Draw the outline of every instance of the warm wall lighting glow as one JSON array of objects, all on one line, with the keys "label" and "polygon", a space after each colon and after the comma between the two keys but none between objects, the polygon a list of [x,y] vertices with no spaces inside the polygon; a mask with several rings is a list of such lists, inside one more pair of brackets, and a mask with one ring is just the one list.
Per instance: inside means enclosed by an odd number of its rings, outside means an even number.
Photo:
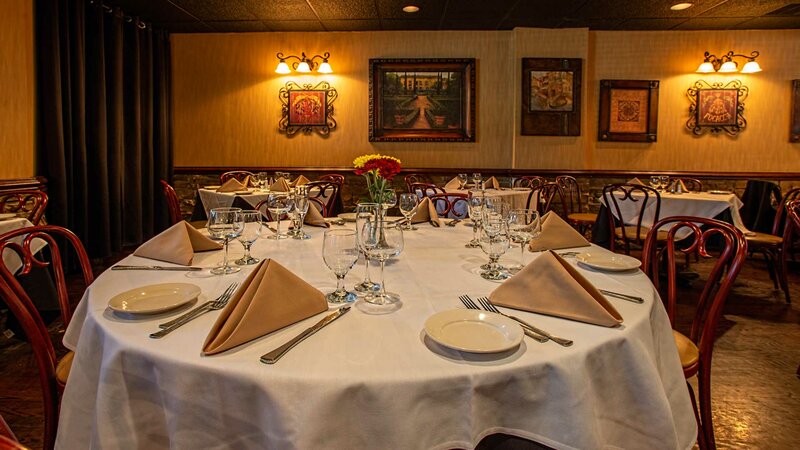
[{"label": "warm wall lighting glow", "polygon": [[732,50],[720,57],[706,51],[704,54],[704,59],[696,71],[698,73],[735,73],[739,71],[738,64],[735,59],[738,58],[747,59],[740,73],[754,73],[761,72],[762,70],[756,60],[760,54],[758,51],[752,51],[750,55],[736,54]]},{"label": "warm wall lighting glow", "polygon": [[403,6],[402,10],[407,13],[414,13],[418,12],[420,8],[417,6],[413,5]]},{"label": "warm wall lighting glow", "polygon": [[327,61],[323,61],[319,66],[318,70],[316,70],[320,73],[324,73],[329,74],[327,73],[332,73],[332,69],[331,67]]},{"label": "warm wall lighting glow", "polygon": [[304,60],[297,65],[296,72],[307,73],[311,72],[311,70],[308,63]]},{"label": "warm wall lighting glow", "polygon": [[283,74],[289,74],[291,71],[288,65],[282,60],[281,60],[278,65],[276,69],[276,73]]},{"label": "warm wall lighting glow", "polygon": [[693,3],[687,3],[678,3],[671,6],[670,9],[676,11],[684,10],[689,8],[693,6]]},{"label": "warm wall lighting glow", "polygon": [[737,64],[733,61],[725,61],[720,67],[719,72],[722,73],[730,73],[737,72],[738,70]]},{"label": "warm wall lighting glow", "polygon": [[[317,73],[328,74],[333,72],[332,68],[328,61],[330,57],[330,53],[326,52],[321,55],[315,55],[309,58],[302,52],[300,56],[292,55],[285,56],[282,52],[278,52],[276,56],[280,61],[276,69],[276,73],[283,74],[290,74],[293,70],[302,73],[309,73],[316,69]],[[291,63],[291,68],[286,61],[294,59],[296,62]]]},{"label": "warm wall lighting glow", "polygon": [[762,70],[757,62],[753,60],[754,61],[748,61],[743,67],[741,71],[743,73],[754,73],[761,72]]},{"label": "warm wall lighting glow", "polygon": [[696,71],[698,73],[711,73],[715,72],[715,68],[711,62],[706,61],[701,64]]}]

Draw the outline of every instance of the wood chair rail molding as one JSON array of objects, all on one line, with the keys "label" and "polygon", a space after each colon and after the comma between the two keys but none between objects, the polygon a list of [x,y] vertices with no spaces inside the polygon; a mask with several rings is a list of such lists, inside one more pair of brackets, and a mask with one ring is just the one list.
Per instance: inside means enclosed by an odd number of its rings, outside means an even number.
[{"label": "wood chair rail molding", "polygon": [[46,191],[47,181],[45,177],[37,176],[36,177],[13,179],[0,179],[0,192],[22,190],[41,190]]}]

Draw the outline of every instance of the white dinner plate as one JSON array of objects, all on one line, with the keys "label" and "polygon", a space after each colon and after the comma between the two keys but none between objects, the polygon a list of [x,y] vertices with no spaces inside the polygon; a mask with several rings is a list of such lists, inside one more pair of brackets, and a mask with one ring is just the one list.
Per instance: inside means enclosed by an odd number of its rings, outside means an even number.
[{"label": "white dinner plate", "polygon": [[641,263],[638,259],[626,255],[616,254],[581,253],[576,255],[576,259],[579,263],[592,268],[600,270],[613,271],[615,272],[636,269],[640,267]]},{"label": "white dinner plate", "polygon": [[195,300],[202,290],[196,285],[185,283],[164,283],[145,286],[129,290],[115,296],[109,301],[108,306],[115,311],[134,314],[155,314],[173,309]]},{"label": "white dinner plate", "polygon": [[0,221],[3,221],[12,219],[17,217],[18,216],[14,213],[0,213]]},{"label": "white dinner plate", "polygon": [[718,195],[725,195],[732,194],[733,192],[725,190],[711,190],[707,191],[709,194]]},{"label": "white dinner plate", "polygon": [[517,347],[522,341],[524,334],[521,326],[513,320],[498,314],[485,311],[466,309],[454,309],[437,313],[428,318],[425,323],[424,328],[428,336],[436,342],[442,345],[456,350],[473,353],[494,353],[506,351]]}]

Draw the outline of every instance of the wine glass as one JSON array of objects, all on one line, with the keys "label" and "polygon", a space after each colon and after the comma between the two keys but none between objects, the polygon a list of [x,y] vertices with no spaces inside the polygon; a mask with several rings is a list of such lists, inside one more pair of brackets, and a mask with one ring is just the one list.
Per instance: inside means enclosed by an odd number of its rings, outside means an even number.
[{"label": "wine glass", "polygon": [[365,224],[378,221],[378,211],[379,205],[376,203],[359,203],[356,208],[356,230],[359,249],[365,256],[365,273],[364,280],[356,285],[354,289],[359,292],[371,292],[380,289],[380,285],[371,281],[369,270],[370,260],[367,254],[360,236]]},{"label": "wine glass", "polygon": [[541,233],[541,223],[539,213],[533,209],[515,209],[510,211],[509,218],[509,236],[514,243],[520,244],[521,251],[520,264],[515,266],[505,266],[508,271],[515,273],[521,270],[525,265],[524,257],[525,253],[525,249],[530,241],[538,237]]},{"label": "wine glass", "polygon": [[[481,224],[482,232],[492,238],[502,233],[507,233],[509,213],[508,204],[503,202],[497,197],[486,197],[481,213]],[[481,269],[488,270],[495,268],[491,261],[481,266]],[[503,267],[496,267],[502,271]]]},{"label": "wine glass", "polygon": [[460,185],[459,189],[463,190],[466,186],[468,179],[468,175],[465,173],[460,173],[457,175]]},{"label": "wine glass", "polygon": [[261,190],[267,190],[269,187],[269,173],[265,172],[260,172],[256,174],[256,178],[260,187]]},{"label": "wine glass", "polygon": [[282,192],[269,194],[267,198],[267,207],[272,216],[277,219],[276,232],[267,238],[276,240],[285,239],[289,237],[287,234],[281,232],[281,219],[284,214],[286,214],[292,210],[294,206],[294,202],[288,193]]},{"label": "wine glass", "polygon": [[375,221],[365,223],[360,235],[360,240],[369,258],[377,259],[380,263],[381,271],[381,287],[380,291],[367,294],[364,300],[374,305],[392,305],[400,302],[400,298],[398,294],[386,291],[384,275],[384,269],[385,263],[388,259],[401,253],[404,247],[403,231],[398,226],[387,226]]},{"label": "wine glass", "polygon": [[402,227],[403,230],[418,230],[411,222],[411,218],[416,212],[419,205],[419,197],[414,193],[401,193],[399,201],[399,208],[401,213],[404,217],[405,221]]},{"label": "wine glass", "polygon": [[388,190],[383,193],[383,196],[381,201],[383,210],[384,212],[396,205],[398,200],[396,192],[393,190]]},{"label": "wine glass", "polygon": [[349,270],[353,267],[358,259],[359,254],[357,246],[356,235],[356,231],[345,229],[331,229],[324,232],[323,247],[323,259],[328,268],[332,270],[336,276],[337,280],[337,287],[335,291],[327,294],[325,297],[328,302],[333,303],[338,303],[353,302],[357,298],[355,294],[346,290],[344,284],[344,279]]},{"label": "wine glass", "polygon": [[478,238],[478,231],[481,225],[482,211],[485,199],[485,198],[480,192],[471,192],[468,201],[468,206],[469,216],[473,225],[473,237],[471,241],[464,246],[470,248],[478,248],[480,245]]},{"label": "wine glass", "polygon": [[474,189],[478,190],[482,188],[482,177],[481,173],[472,173],[471,177],[474,184]]},{"label": "wine glass", "polygon": [[659,176],[660,180],[661,190],[665,190],[669,187],[670,177],[665,175]]},{"label": "wine glass", "polygon": [[494,281],[505,280],[511,276],[502,270],[503,269],[498,263],[499,258],[510,248],[510,240],[506,228],[499,233],[492,235],[486,228],[482,228],[479,240],[481,249],[489,256],[489,263],[488,268],[480,273],[481,277],[485,279]]},{"label": "wine glass", "polygon": [[236,220],[242,222],[242,230],[238,238],[239,242],[243,245],[245,252],[243,257],[234,262],[238,265],[251,265],[259,262],[259,259],[252,257],[250,253],[250,249],[253,244],[262,234],[262,216],[259,211],[251,210],[245,210],[237,213],[239,217]]},{"label": "wine glass", "polygon": [[293,229],[291,233],[291,238],[301,240],[310,239],[310,235],[309,235],[303,231],[304,220],[309,208],[310,203],[308,198],[306,189],[296,188],[294,195],[294,206],[292,215]]},{"label": "wine glass", "polygon": [[650,187],[657,190],[660,188],[660,177],[656,175],[654,175],[650,177]]},{"label": "wine glass", "polygon": [[239,208],[212,208],[209,213],[209,218],[207,227],[210,235],[213,237],[224,241],[224,257],[222,265],[211,270],[211,273],[218,275],[231,274],[240,271],[239,267],[230,266],[228,259],[228,245],[231,240],[237,238],[242,231],[243,227],[239,214],[242,210]]}]

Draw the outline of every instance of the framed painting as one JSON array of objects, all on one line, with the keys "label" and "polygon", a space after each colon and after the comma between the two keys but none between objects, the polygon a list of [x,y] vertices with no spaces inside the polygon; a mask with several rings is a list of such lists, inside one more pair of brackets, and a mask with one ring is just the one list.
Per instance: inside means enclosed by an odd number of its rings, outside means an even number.
[{"label": "framed painting", "polygon": [[330,131],[336,128],[336,122],[333,116],[333,102],[338,96],[337,91],[327,82],[321,82],[315,86],[308,84],[300,85],[290,80],[279,92],[279,98],[282,104],[282,117],[279,123],[279,130],[290,136],[298,132],[302,132],[308,134],[315,131],[324,136],[329,135]]},{"label": "framed painting", "polygon": [[439,142],[474,142],[476,138],[476,104],[475,59],[369,59],[369,142],[414,142],[418,141]]},{"label": "framed painting", "polygon": [[795,143],[800,142],[800,80],[792,80],[792,107],[790,134],[790,142]]},{"label": "framed painting", "polygon": [[733,137],[746,127],[747,123],[743,115],[744,109],[744,101],[747,97],[749,90],[737,79],[724,84],[720,82],[710,84],[699,79],[687,92],[690,102],[690,117],[685,126],[698,136],[708,130],[714,133],[725,132]]},{"label": "framed painting", "polygon": [[657,136],[659,81],[653,80],[600,80],[600,94],[598,140],[603,141],[644,142],[656,142]]},{"label": "framed painting", "polygon": [[521,135],[579,136],[581,128],[580,120],[582,65],[582,60],[573,58],[522,58],[522,112]]}]

